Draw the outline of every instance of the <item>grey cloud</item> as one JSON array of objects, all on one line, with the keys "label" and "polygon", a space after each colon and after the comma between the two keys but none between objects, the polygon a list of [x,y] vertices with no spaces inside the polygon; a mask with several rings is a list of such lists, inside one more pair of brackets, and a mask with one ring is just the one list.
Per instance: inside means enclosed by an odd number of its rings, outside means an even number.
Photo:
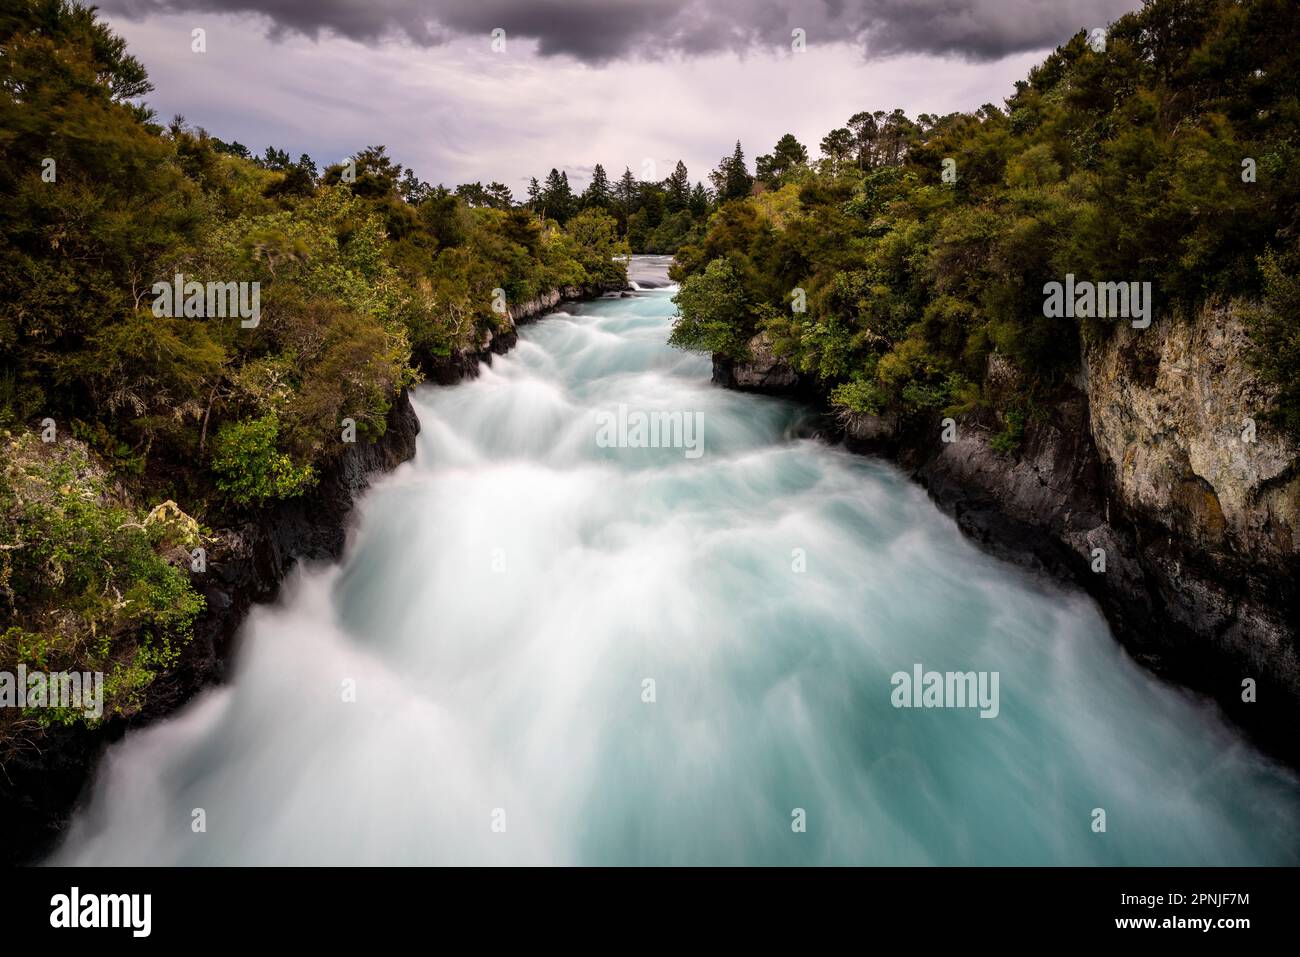
[{"label": "grey cloud", "polygon": [[818,43],[851,42],[872,54],[927,53],[985,60],[1056,45],[1078,30],[1103,25],[1138,5],[1134,0],[761,0],[400,0],[100,0],[103,10],[137,20],[159,13],[209,13],[258,14],[268,18],[272,37],[298,33],[314,38],[330,33],[369,44],[398,34],[427,47],[460,35],[482,35],[486,39],[494,28],[504,28],[507,38],[535,40],[542,55],[568,55],[589,64],[628,58],[660,59],[672,55],[692,56],[727,50],[742,52],[758,48],[789,48],[792,29],[805,29],[810,49]]}]

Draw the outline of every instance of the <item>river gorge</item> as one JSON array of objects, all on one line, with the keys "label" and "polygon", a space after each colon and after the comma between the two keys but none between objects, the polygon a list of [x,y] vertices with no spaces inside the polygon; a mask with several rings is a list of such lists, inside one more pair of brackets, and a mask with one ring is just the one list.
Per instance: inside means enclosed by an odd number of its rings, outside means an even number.
[{"label": "river gorge", "polygon": [[[130,732],[103,757],[93,788],[51,861],[60,864],[1192,864],[1300,864],[1300,782],[1221,719],[1212,703],[1156,677],[1129,658],[1088,595],[982,552],[896,465],[825,441],[817,414],[791,400],[717,388],[708,358],[666,346],[675,311],[665,257],[635,257],[632,293],[567,304],[520,331],[518,343],[474,378],[451,387],[421,386],[412,395],[421,426],[415,457],[376,482],[357,504],[342,561],[296,567],[276,603],[256,606],[242,628],[230,681],[203,693],[170,719]],[[633,414],[701,424],[696,440],[638,441]],[[971,699],[954,702],[951,676],[972,675]]]}]

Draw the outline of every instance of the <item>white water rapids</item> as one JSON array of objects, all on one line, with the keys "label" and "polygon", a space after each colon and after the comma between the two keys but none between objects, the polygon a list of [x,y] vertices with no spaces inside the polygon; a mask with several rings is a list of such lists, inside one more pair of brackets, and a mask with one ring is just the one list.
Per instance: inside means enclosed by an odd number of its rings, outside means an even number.
[{"label": "white water rapids", "polygon": [[[52,860],[64,864],[1239,864],[1300,862],[1300,786],[1223,724],[1211,706],[1152,677],[1122,653],[1090,600],[982,554],[895,468],[803,436],[796,404],[712,387],[708,360],[666,347],[673,311],[662,258],[636,258],[637,293],[569,306],[524,329],[516,349],[456,388],[421,387],[413,397],[422,425],[416,458],[376,483],[356,507],[354,536],[340,565],[297,569],[276,605],[256,608],[243,628],[233,682],[204,694],[172,719],[129,735],[106,754],[91,798]],[[924,669],[998,673],[999,714],[986,720],[973,708],[894,708],[890,675]],[[597,414],[618,409],[703,413],[703,455],[689,459],[681,448],[613,448],[597,445]]]}]

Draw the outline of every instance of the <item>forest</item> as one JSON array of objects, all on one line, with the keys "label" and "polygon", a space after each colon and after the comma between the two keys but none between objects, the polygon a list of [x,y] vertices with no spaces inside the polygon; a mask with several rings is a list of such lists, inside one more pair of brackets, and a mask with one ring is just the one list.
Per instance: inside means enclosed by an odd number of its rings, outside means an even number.
[{"label": "forest", "polygon": [[997,447],[1013,453],[1026,422],[1078,366],[1081,340],[1108,335],[1114,324],[1095,316],[1069,319],[1048,315],[1043,293],[1072,274],[1084,281],[1151,285],[1155,321],[1177,321],[1197,308],[1241,300],[1259,369],[1278,395],[1267,417],[1279,427],[1300,433],[1300,176],[1300,51],[1276,38],[1296,35],[1300,8],[1286,0],[1151,0],[1097,37],[1081,31],[1028,74],[1002,106],[988,103],[973,113],[908,117],[901,110],[857,113],[822,139],[817,161],[792,136],[784,138],[751,181],[738,150],[734,193],[724,195],[703,236],[678,250],[674,276],[682,281],[675,344],[743,361],[760,341],[810,380],[845,414],[899,414],[906,422],[996,403],[981,387],[991,353],[1013,364],[1028,387],[993,409],[1002,425]]}]

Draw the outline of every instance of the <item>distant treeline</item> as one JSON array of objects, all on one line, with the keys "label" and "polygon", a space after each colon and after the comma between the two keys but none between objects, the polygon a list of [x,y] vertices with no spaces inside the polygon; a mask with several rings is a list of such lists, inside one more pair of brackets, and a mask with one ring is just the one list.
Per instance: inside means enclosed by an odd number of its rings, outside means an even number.
[{"label": "distant treeline", "polygon": [[[406,203],[417,206],[429,197],[453,194],[470,207],[506,210],[523,208],[533,211],[542,219],[564,224],[584,210],[599,210],[615,218],[619,237],[627,240],[633,253],[673,253],[690,237],[698,236],[715,205],[715,195],[726,196],[725,181],[716,195],[699,182],[692,184],[685,164],[679,160],[670,176],[661,181],[639,181],[628,168],[617,182],[611,182],[602,163],[595,164],[587,189],[577,193],[570,184],[567,172],[552,168],[542,181],[532,177],[525,197],[515,197],[508,185],[496,181],[459,184],[452,189],[423,182],[412,169],[404,169],[396,188]],[[287,174],[289,189],[308,187],[319,179],[316,163],[305,153],[295,162],[286,151],[269,145],[259,157],[238,141],[227,143],[213,137],[211,141],[215,151],[247,160],[262,168]],[[731,158],[725,158],[719,169],[726,167]]]}]

